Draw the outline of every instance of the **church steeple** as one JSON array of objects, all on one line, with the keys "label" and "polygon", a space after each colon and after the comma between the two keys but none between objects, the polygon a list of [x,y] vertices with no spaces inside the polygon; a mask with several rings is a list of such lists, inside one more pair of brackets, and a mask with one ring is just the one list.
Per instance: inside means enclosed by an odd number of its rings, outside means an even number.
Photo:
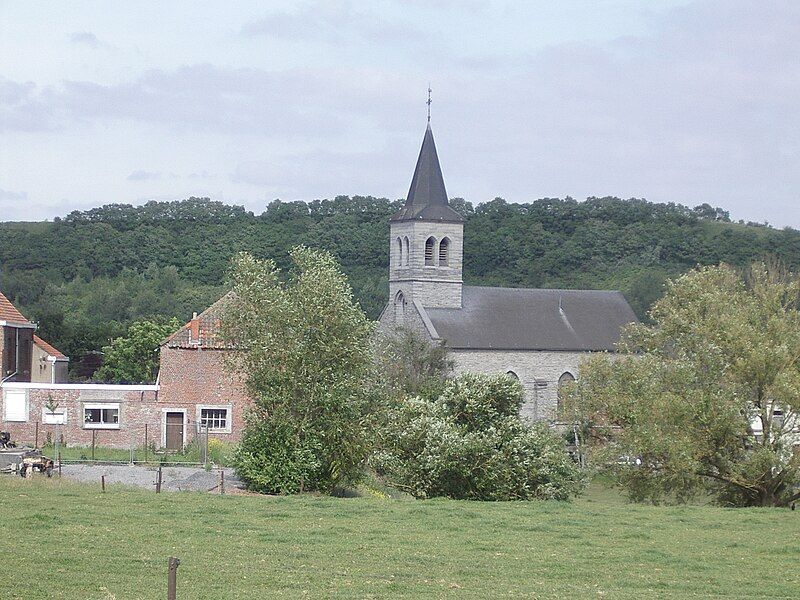
[{"label": "church steeple", "polygon": [[402,209],[392,216],[391,222],[413,220],[461,223],[463,219],[449,204],[442,173],[430,124],[428,123],[412,180],[406,201]]},{"label": "church steeple", "polygon": [[403,207],[390,220],[390,300],[394,307],[394,321],[396,325],[402,322],[405,308],[409,303],[418,303],[427,308],[461,308],[463,240],[464,219],[449,204],[431,128],[428,123],[406,202]]}]

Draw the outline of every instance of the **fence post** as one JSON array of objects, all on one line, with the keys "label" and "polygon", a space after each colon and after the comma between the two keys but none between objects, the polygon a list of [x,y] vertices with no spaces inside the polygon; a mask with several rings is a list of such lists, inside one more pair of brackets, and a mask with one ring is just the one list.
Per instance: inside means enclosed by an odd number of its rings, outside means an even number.
[{"label": "fence post", "polygon": [[168,593],[167,600],[176,600],[177,569],[180,564],[180,560],[175,557],[170,557],[168,564]]},{"label": "fence post", "polygon": [[225,492],[224,487],[224,470],[220,470],[220,495],[224,495]]},{"label": "fence post", "polygon": [[161,489],[162,481],[162,467],[163,466],[159,465],[157,476],[156,487],[156,493],[160,493]]},{"label": "fence post", "polygon": [[62,465],[61,457],[61,453],[59,449],[58,456],[58,470],[59,480],[61,477],[61,463]]},{"label": "fence post", "polygon": [[206,467],[208,467],[208,460],[209,438],[209,427],[206,423],[205,440],[204,465]]},{"label": "fence post", "polygon": [[147,463],[148,457],[148,425],[149,424],[145,423],[144,428],[144,462]]},{"label": "fence post", "polygon": [[39,448],[38,440],[39,434],[39,423],[38,418],[35,422],[35,441],[34,448]]},{"label": "fence post", "polygon": [[105,493],[105,475],[101,475],[101,487],[102,493]]},{"label": "fence post", "polygon": [[92,429],[92,437],[91,458],[93,462],[95,459],[95,455],[96,435],[96,430]]}]

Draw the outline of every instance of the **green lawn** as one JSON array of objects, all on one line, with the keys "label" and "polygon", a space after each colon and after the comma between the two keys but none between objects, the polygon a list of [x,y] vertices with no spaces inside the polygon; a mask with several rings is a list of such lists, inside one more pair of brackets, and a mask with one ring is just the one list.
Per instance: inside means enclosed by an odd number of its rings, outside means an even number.
[{"label": "green lawn", "polygon": [[597,488],[575,503],[487,503],[364,498],[221,496],[186,493],[156,493],[113,487],[103,495],[97,487],[41,478],[26,481],[9,475],[0,477],[0,589],[4,598],[130,599],[166,597],[166,561],[171,554],[181,558],[177,598],[192,599],[337,597],[341,598],[427,597],[438,598],[800,598],[800,512],[772,509],[723,509],[712,507],[657,507],[628,505],[614,493]]}]

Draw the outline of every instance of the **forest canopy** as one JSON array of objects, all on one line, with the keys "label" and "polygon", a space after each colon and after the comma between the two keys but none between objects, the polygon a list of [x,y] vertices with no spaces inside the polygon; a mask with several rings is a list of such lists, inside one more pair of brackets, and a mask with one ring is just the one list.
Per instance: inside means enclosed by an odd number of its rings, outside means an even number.
[{"label": "forest canopy", "polygon": [[[283,270],[291,247],[301,245],[329,250],[341,265],[368,317],[377,319],[388,294],[389,218],[403,201],[361,196],[340,196],[333,199],[270,203],[262,215],[202,197],[170,202],[150,202],[141,206],[112,204],[39,223],[0,222],[0,289],[31,319],[39,323],[41,335],[75,360],[86,352],[100,350],[135,320],[177,318],[182,322],[211,304],[225,290],[225,273],[232,255],[243,250],[260,259],[272,259]],[[767,256],[777,258],[794,271],[800,267],[800,232],[789,228],[778,230],[762,225],[730,222],[727,211],[705,204],[692,208],[676,204],[655,204],[642,199],[592,198],[580,202],[573,199],[544,198],[527,204],[509,203],[500,198],[475,206],[457,197],[450,202],[465,218],[464,282],[471,285],[620,289],[643,320],[651,304],[663,295],[663,282],[698,265],[732,264],[740,267]]]}]

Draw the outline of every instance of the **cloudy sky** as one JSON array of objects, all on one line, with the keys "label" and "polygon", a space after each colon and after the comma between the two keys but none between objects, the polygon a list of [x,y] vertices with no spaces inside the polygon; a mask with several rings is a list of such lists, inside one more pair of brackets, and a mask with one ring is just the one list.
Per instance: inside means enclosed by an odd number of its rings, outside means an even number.
[{"label": "cloudy sky", "polygon": [[705,202],[730,209],[733,218],[800,227],[800,2],[761,0],[628,0],[520,1],[462,0],[283,2],[0,2],[0,220],[40,220],[107,203],[208,196],[260,212],[271,199],[311,199],[349,193],[401,197],[406,193],[424,129],[427,82],[433,86],[432,121],[449,195],[480,202],[499,196],[518,203],[544,197],[612,195],[695,205]]}]

